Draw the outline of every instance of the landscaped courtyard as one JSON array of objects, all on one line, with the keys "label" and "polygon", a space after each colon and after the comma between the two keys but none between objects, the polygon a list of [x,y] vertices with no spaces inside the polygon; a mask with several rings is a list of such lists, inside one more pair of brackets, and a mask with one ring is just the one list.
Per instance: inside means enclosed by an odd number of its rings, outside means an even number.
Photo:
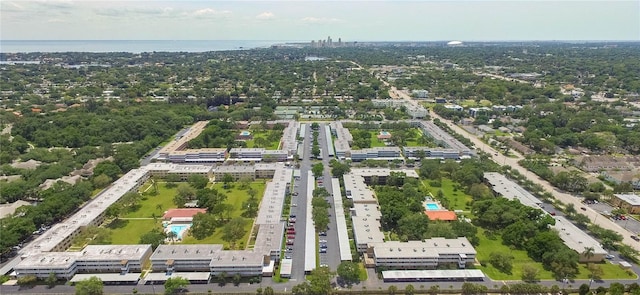
[{"label": "landscaped courtyard", "polygon": [[[134,208],[134,210],[123,214],[117,219],[105,227],[110,231],[111,240],[111,244],[138,244],[141,236],[151,231],[155,228],[162,229],[162,217],[165,211],[176,207],[172,200],[177,193],[177,187],[167,187],[166,183],[159,183],[155,186],[157,189],[157,194],[143,193],[142,198]],[[208,188],[214,188],[227,196],[225,203],[233,206],[230,216],[232,218],[240,217],[243,211],[242,204],[250,198],[248,190],[237,183],[226,190],[222,183],[208,184]],[[222,240],[222,228],[217,228],[213,234],[203,239],[198,240],[187,234],[183,238],[182,243],[189,244],[224,244],[229,247],[226,242]],[[256,181],[248,184],[251,189],[255,192],[255,197],[260,201],[264,193],[265,187],[265,181]],[[250,234],[251,228],[253,223],[252,219],[247,218],[245,227],[246,233],[244,237],[237,242],[245,244]],[[142,185],[142,192],[154,189],[150,183]]]}]

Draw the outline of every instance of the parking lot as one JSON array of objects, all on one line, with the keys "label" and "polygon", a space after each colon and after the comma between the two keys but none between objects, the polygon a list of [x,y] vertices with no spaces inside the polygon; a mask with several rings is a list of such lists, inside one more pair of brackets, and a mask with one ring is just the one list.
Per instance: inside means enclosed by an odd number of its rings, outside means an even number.
[{"label": "parking lot", "polygon": [[[619,218],[617,219],[613,217],[608,217],[617,224],[631,232],[636,234],[640,234],[640,221],[635,220],[628,215],[625,216],[626,219]],[[604,217],[613,211],[615,208],[603,202],[599,202],[598,204],[584,204],[585,207],[589,207],[599,213],[603,215],[602,217]]]}]

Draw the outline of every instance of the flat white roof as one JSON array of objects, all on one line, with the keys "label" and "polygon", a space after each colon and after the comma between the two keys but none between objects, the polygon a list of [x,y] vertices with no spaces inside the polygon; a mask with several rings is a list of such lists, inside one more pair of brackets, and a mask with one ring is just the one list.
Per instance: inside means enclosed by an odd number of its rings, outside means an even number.
[{"label": "flat white roof", "polygon": [[457,269],[455,270],[402,270],[382,271],[383,279],[397,280],[408,279],[441,280],[460,279],[483,278],[485,277],[484,273],[480,270],[476,269]]},{"label": "flat white roof", "polygon": [[423,131],[427,133],[437,141],[442,142],[450,148],[456,149],[462,152],[466,152],[470,151],[470,149],[452,136],[430,121],[419,121],[419,123],[422,127]]},{"label": "flat white roof", "polygon": [[134,189],[149,172],[142,166],[140,169],[133,169],[117,180],[108,188],[101,192],[97,196],[69,218],[57,224],[19,251],[19,255],[32,255],[37,253],[50,251],[67,237],[80,228],[90,224],[111,205],[121,198],[124,194]]},{"label": "flat white roof", "polygon": [[639,196],[635,194],[614,194],[616,197],[632,206],[640,206],[640,196]]},{"label": "flat white roof", "polygon": [[375,258],[395,258],[430,257],[437,258],[442,255],[455,255],[460,254],[471,255],[475,255],[476,251],[466,237],[460,237],[455,239],[435,238],[429,239],[422,241],[410,241],[406,242],[394,241],[389,241],[381,243],[370,243],[369,246],[374,248]]},{"label": "flat white roof", "polygon": [[358,175],[350,174],[345,174],[343,177],[347,196],[345,197],[352,199],[354,203],[377,203],[373,192],[367,187],[363,177]]},{"label": "flat white roof", "polygon": [[337,230],[341,261],[351,261],[352,259],[351,251],[349,241],[348,233],[342,200],[339,179],[337,178],[331,178],[332,184],[334,206],[333,206],[335,213]]},{"label": "flat white roof", "polygon": [[517,199],[524,205],[534,208],[540,209],[540,205],[544,202],[534,196],[529,192],[516,183],[509,179],[505,176],[499,173],[493,172],[485,172],[484,177],[492,186],[493,190],[509,200]]},{"label": "flat white roof", "polygon": [[223,245],[219,244],[202,244],[198,245],[174,244],[172,245],[159,245],[151,256],[151,260],[160,260],[183,259],[197,259],[210,260],[212,256],[218,252],[223,250]]},{"label": "flat white roof", "polygon": [[226,250],[222,251],[219,251],[209,257],[211,258],[210,267],[217,267],[240,266],[257,266],[262,267],[264,260],[264,254],[245,250]]},{"label": "flat white roof", "polygon": [[306,217],[305,240],[305,261],[304,268],[305,272],[308,272],[314,270],[316,266],[316,236],[314,224],[312,218],[312,194],[314,186],[314,179],[311,173],[307,173],[307,192]]},{"label": "flat white roof", "polygon": [[366,176],[389,176],[392,172],[397,173],[404,173],[407,177],[416,178],[420,178],[416,170],[410,169],[400,169],[378,168],[356,168],[351,170],[351,174],[365,177]]},{"label": "flat white roof", "polygon": [[283,276],[291,276],[292,270],[292,259],[282,259],[280,263],[280,275]]},{"label": "flat white roof", "polygon": [[606,255],[608,253],[599,242],[576,226],[563,216],[554,216],[556,222],[553,227],[558,233],[560,237],[568,247],[580,254],[584,252],[586,248],[591,247],[594,249],[593,253],[596,254]]}]

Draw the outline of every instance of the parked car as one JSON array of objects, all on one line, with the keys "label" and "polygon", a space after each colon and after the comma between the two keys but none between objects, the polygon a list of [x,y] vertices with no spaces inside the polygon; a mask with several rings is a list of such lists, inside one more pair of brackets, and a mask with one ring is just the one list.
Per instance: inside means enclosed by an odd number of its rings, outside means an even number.
[{"label": "parked car", "polygon": [[581,210],[586,211],[586,208],[584,207],[580,207]]},{"label": "parked car", "polygon": [[327,251],[327,249],[325,248],[320,248],[319,253],[326,253]]},{"label": "parked car", "polygon": [[319,235],[322,236],[326,236],[326,232],[322,231],[324,232],[320,232]]},{"label": "parked car", "polygon": [[640,238],[637,236],[633,235],[630,237],[636,241],[640,241]]}]

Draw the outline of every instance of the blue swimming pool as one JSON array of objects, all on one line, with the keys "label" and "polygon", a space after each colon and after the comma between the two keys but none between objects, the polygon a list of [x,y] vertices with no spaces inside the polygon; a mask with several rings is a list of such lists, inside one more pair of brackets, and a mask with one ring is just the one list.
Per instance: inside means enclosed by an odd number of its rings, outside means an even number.
[{"label": "blue swimming pool", "polygon": [[189,225],[172,225],[174,224],[168,226],[168,227],[171,232],[175,233],[177,239],[182,239],[182,237],[186,229],[189,228]]},{"label": "blue swimming pool", "polygon": [[438,204],[434,203],[425,203],[425,208],[428,210],[440,210],[440,208]]},{"label": "blue swimming pool", "polygon": [[389,135],[391,134],[387,131],[382,131],[381,130],[380,135]]}]

